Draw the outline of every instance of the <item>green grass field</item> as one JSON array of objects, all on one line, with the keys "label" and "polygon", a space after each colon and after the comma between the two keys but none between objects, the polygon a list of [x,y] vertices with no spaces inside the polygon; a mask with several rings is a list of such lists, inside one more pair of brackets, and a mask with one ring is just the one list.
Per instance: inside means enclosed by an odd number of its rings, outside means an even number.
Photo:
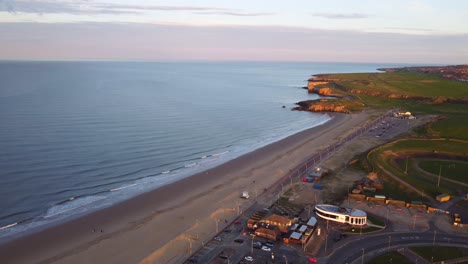
[{"label": "green grass field", "polygon": [[[422,193],[428,194],[433,197],[442,193],[454,195],[461,191],[468,191],[468,188],[446,181],[440,181],[438,186],[438,177],[422,174],[415,166],[416,160],[413,156],[436,153],[439,155],[464,156],[468,148],[468,142],[453,141],[447,140],[402,140],[382,146],[376,149],[368,155],[368,159],[375,170],[379,165],[389,172],[415,187]],[[392,180],[377,168],[378,173],[382,176],[384,183],[384,194],[395,199],[402,199],[415,198],[419,195],[413,192],[412,197],[408,197],[408,194],[404,194],[404,188],[396,184],[389,184]]]},{"label": "green grass field", "polygon": [[468,163],[454,161],[442,160],[429,160],[423,159],[425,160],[419,160],[419,167],[432,174],[437,175],[440,173],[441,177],[444,177],[459,181],[461,182],[468,183]]},{"label": "green grass field", "polygon": [[403,264],[410,264],[414,263],[412,262],[404,256],[400,254],[397,252],[391,251],[393,252],[386,253],[378,256],[369,261],[365,263],[372,264],[396,264],[394,263]]},{"label": "green grass field", "polygon": [[334,79],[334,80],[338,79],[337,83],[350,89],[355,89],[373,91],[377,91],[385,93],[392,93],[412,96],[445,97],[453,98],[468,97],[468,83],[444,79],[438,77],[420,73],[398,72],[393,72],[389,73],[362,73],[334,74],[326,75],[325,78]]},{"label": "green grass field", "polygon": [[428,132],[440,137],[449,138],[468,140],[468,113],[464,113],[462,114],[454,114],[448,115],[446,119],[437,122],[431,125]]},{"label": "green grass field", "polygon": [[412,250],[419,255],[429,261],[442,261],[454,259],[463,257],[466,255],[466,251],[460,248],[452,247],[448,247],[436,246],[434,247],[428,246],[424,247],[411,247],[410,249]]},{"label": "green grass field", "polygon": [[385,222],[381,219],[375,216],[371,215],[367,215],[367,219],[373,224],[381,226],[385,226]]}]

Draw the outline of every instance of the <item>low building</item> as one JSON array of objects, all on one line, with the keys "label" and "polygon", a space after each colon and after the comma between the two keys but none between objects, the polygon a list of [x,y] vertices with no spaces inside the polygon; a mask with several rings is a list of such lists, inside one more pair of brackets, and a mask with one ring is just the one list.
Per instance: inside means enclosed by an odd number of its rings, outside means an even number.
[{"label": "low building", "polygon": [[353,225],[357,225],[361,226],[367,224],[367,215],[364,211],[357,209],[353,209],[336,206],[334,205],[320,204],[315,206],[316,215],[323,219],[341,223],[345,223]]},{"label": "low building", "polygon": [[303,236],[303,234],[298,232],[292,232],[283,238],[283,242],[291,244],[302,244],[302,240],[301,239]]},{"label": "low building", "polygon": [[436,196],[436,200],[440,202],[445,202],[449,201],[451,197],[449,196],[451,195],[445,194],[441,194]]},{"label": "low building", "polygon": [[393,114],[395,116],[393,117],[404,119],[415,119],[415,115],[414,117],[411,112],[407,111],[408,112],[397,112]]},{"label": "low building", "polygon": [[317,219],[315,217],[311,217],[307,223],[307,226],[311,227],[315,227],[317,223]]},{"label": "low building", "polygon": [[263,219],[258,222],[263,223],[273,226],[277,226],[279,229],[281,233],[287,233],[289,229],[293,222],[291,219],[278,215],[274,214],[270,216]]},{"label": "low building", "polygon": [[255,230],[255,235],[261,237],[262,237],[275,241],[279,238],[280,238],[280,232],[277,226],[269,226],[267,227],[261,227]]},{"label": "low building", "polygon": [[309,175],[308,177],[309,177],[315,180],[321,179],[324,176],[328,174],[328,170],[320,167],[316,167]]}]

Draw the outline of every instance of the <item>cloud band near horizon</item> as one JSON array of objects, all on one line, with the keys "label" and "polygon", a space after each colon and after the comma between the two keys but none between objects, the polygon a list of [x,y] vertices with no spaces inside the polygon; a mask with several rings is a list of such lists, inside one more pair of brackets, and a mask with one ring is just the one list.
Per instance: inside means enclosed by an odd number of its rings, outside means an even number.
[{"label": "cloud band near horizon", "polygon": [[468,43],[468,34],[452,35],[416,35],[389,33],[374,33],[339,30],[325,30],[289,27],[259,26],[191,26],[129,23],[64,23],[58,24],[36,23],[4,23],[0,29],[0,59],[67,60],[248,60],[271,61],[325,61],[348,62],[378,62],[455,64],[468,62],[468,47],[463,44]]}]

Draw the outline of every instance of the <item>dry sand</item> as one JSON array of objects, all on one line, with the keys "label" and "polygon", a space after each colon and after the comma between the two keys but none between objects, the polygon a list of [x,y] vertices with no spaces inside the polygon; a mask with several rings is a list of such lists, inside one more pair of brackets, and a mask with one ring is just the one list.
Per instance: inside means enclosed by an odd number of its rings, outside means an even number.
[{"label": "dry sand", "polygon": [[[365,113],[351,115],[333,114],[334,118],[325,124],[299,133],[240,157],[217,167],[137,197],[114,206],[28,236],[0,246],[0,263],[180,263],[189,256],[191,250],[200,246],[226,225],[225,220],[232,220],[242,211],[252,204],[254,199],[245,200],[239,198],[241,192],[247,190],[254,196],[269,188],[307,157],[359,126],[370,117]],[[91,231],[96,227],[96,232]]]}]

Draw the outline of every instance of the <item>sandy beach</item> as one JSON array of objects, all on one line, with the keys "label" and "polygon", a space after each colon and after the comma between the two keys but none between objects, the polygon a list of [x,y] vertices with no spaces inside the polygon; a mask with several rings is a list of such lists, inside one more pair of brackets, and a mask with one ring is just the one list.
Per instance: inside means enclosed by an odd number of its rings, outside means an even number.
[{"label": "sandy beach", "polygon": [[144,194],[119,204],[28,236],[23,237],[0,246],[0,263],[181,263],[189,254],[190,243],[193,249],[200,246],[226,225],[226,220],[232,220],[253,202],[253,198],[247,200],[239,198],[242,191],[247,190],[254,196],[267,190],[289,171],[294,168],[309,156],[350,132],[369,118],[367,113],[349,115],[333,114],[333,119],[327,123],[296,134],[247,154],[214,168],[153,191]]}]

